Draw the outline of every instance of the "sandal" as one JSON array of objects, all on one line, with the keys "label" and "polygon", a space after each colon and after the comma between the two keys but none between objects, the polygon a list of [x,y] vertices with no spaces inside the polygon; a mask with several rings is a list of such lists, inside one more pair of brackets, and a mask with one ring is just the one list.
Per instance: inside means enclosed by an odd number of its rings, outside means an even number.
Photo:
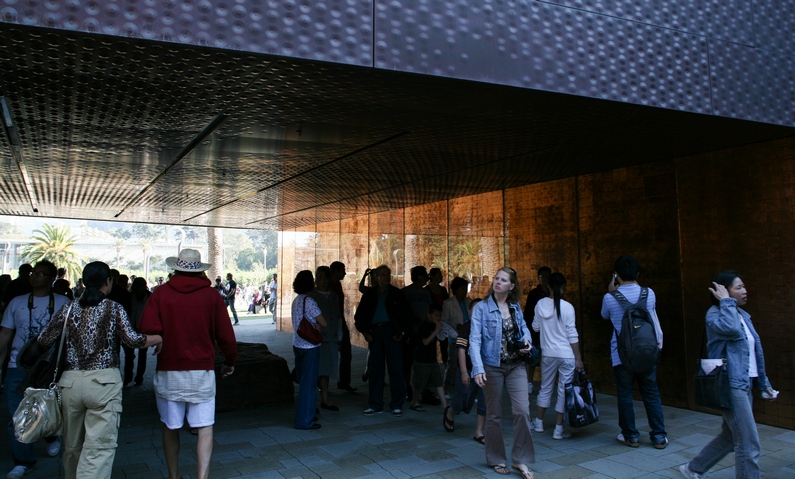
[{"label": "sandal", "polygon": [[426,410],[419,405],[412,405],[411,404],[410,409],[417,412],[425,412]]},{"label": "sandal", "polygon": [[499,464],[497,465],[491,466],[493,469],[495,473],[502,475],[508,475],[510,474],[510,470],[503,464]]},{"label": "sandal", "polygon": [[[526,467],[528,466],[522,465],[512,465],[512,468],[518,472],[522,477],[522,479],[534,479],[535,477],[533,472]],[[524,467],[524,469],[521,468]]]},{"label": "sandal", "polygon": [[481,436],[473,436],[473,440],[475,440],[475,441],[485,445],[485,436],[483,435],[479,435]]},{"label": "sandal", "polygon": [[454,431],[454,418],[453,420],[449,420],[447,416],[447,412],[451,409],[451,406],[447,406],[444,410],[443,417],[443,426],[446,431],[450,433]]}]

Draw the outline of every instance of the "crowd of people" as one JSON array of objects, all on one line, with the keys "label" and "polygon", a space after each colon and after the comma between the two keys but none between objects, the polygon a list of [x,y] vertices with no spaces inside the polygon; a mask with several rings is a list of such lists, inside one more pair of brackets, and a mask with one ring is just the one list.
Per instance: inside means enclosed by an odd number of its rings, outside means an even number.
[{"label": "crowd of people", "polygon": [[[163,449],[171,479],[179,477],[179,430],[186,420],[197,437],[198,478],[208,478],[213,439],[216,379],[214,364],[216,343],[226,358],[218,377],[232,375],[237,354],[233,325],[239,322],[233,301],[239,290],[232,274],[211,284],[199,251],[185,249],[165,262],[174,273],[150,289],[143,278],[128,278],[99,261],[87,264],[75,288],[70,288],[57,266],[47,261],[20,267],[18,279],[1,278],[3,319],[0,328],[0,360],[8,359],[3,378],[7,405],[12,416],[22,399],[25,377],[16,360],[21,348],[31,340],[50,348],[65,330],[67,368],[59,380],[64,414],[64,437],[46,439],[48,455],[59,455],[62,445],[65,477],[110,477],[116,446],[122,387],[142,383],[149,349],[159,356],[153,382],[163,433]],[[388,265],[366,270],[359,284],[361,295],[352,323],[367,343],[368,359],[363,381],[368,382],[366,417],[387,412],[399,418],[407,402],[412,414],[428,413],[427,406],[438,407],[444,430],[454,432],[456,416],[478,407],[473,439],[484,445],[485,461],[497,474],[508,475],[513,468],[524,479],[532,479],[535,453],[532,433],[543,433],[546,408],[555,407],[553,440],[573,438],[564,423],[564,386],[584,369],[573,305],[565,300],[566,276],[547,267],[538,269],[538,282],[520,307],[522,290],[516,271],[506,266],[496,271],[484,298],[470,298],[471,284],[458,276],[446,286],[439,268],[412,267],[409,286],[396,288]],[[738,272],[725,271],[717,275],[709,290],[714,302],[705,319],[708,357],[728,360],[731,408],[723,409],[722,431],[691,461],[678,469],[685,478],[698,479],[726,455],[734,451],[737,477],[759,478],[760,443],[752,408],[754,387],[763,391],[762,398],[775,401],[777,395],[766,375],[761,341],[744,307],[749,296]],[[346,317],[343,281],[347,274],[344,263],[338,262],[298,272],[291,286],[295,294],[291,307],[297,397],[294,428],[317,430],[319,409],[339,412],[328,391],[333,380],[341,390],[356,392],[351,383],[351,335]],[[667,447],[668,440],[656,374],[656,361],[645,368],[629,363],[620,343],[624,317],[630,309],[642,309],[651,322],[657,349],[663,348],[663,334],[653,289],[638,284],[639,264],[631,255],[617,258],[600,311],[613,330],[610,351],[616,384],[619,433],[615,440],[634,449],[641,445],[633,408],[633,387],[637,385],[646,411],[651,445],[658,450]],[[21,478],[37,463],[31,445],[17,442],[9,426],[10,452],[16,466],[6,477]],[[505,392],[510,400],[513,437],[509,463],[503,438],[502,405]],[[255,308],[276,300],[277,275],[268,285],[251,292],[250,301]],[[536,355],[541,378],[534,418],[530,409]],[[318,331],[318,338],[306,333],[305,326]],[[120,351],[125,351],[125,364],[121,368]],[[386,402],[387,373],[390,396]]]},{"label": "crowd of people", "polygon": [[[532,433],[543,433],[546,409],[555,407],[553,440],[572,439],[572,431],[565,429],[565,385],[585,369],[573,305],[564,299],[567,281],[563,274],[542,266],[538,271],[538,284],[526,297],[524,310],[520,306],[521,287],[515,270],[505,266],[496,272],[485,298],[469,298],[470,282],[457,276],[450,283],[452,295],[445,288],[441,270],[416,266],[411,269],[411,283],[403,288],[394,287],[391,269],[385,265],[365,271],[358,288],[362,295],[354,315],[354,326],[367,342],[368,358],[363,380],[368,382],[368,404],[362,415],[369,416],[389,412],[396,417],[402,416],[405,402],[414,413],[426,413],[423,403],[440,405],[444,430],[454,432],[456,414],[468,414],[477,402],[477,417],[473,439],[485,446],[485,461],[497,474],[506,475],[513,469],[524,479],[534,478],[535,452]],[[691,461],[678,469],[685,478],[698,479],[728,453],[734,452],[737,478],[759,478],[760,445],[752,410],[752,386],[763,391],[763,399],[774,400],[777,394],[766,377],[761,342],[746,312],[740,308],[747,300],[744,283],[736,272],[722,272],[709,289],[716,304],[708,311],[705,324],[710,358],[729,358],[732,408],[724,410],[722,432]],[[663,348],[663,333],[657,313],[654,291],[637,283],[640,267],[635,257],[622,256],[617,259],[602,302],[601,315],[612,328],[610,351],[616,384],[619,428],[617,442],[632,448],[640,447],[640,434],[635,423],[633,388],[637,385],[647,414],[650,444],[657,449],[667,448],[668,440],[656,374],[656,360],[645,366],[639,359],[625,365],[620,341],[624,317],[630,310],[643,309],[658,350]],[[338,345],[345,316],[343,296],[327,288],[330,267],[320,266],[314,274],[307,270],[298,273],[292,286],[296,294],[291,310],[299,397],[294,426],[300,429],[318,429],[317,388],[321,391],[320,408],[338,411],[328,400],[328,374],[336,373]],[[502,404],[505,391],[510,399],[513,437],[509,468],[502,429]],[[533,393],[534,357],[539,355],[540,384],[534,415],[531,419],[529,395]],[[314,345],[298,333],[304,319],[323,333],[323,341]],[[388,382],[390,396],[386,402],[383,391]]]},{"label": "crowd of people", "polygon": [[[146,365],[146,354],[152,346],[157,357],[157,368],[153,380],[156,403],[163,427],[162,442],[170,479],[179,478],[179,431],[186,419],[198,436],[197,451],[198,478],[208,478],[213,442],[212,428],[215,416],[215,368],[216,344],[226,357],[219,377],[227,377],[234,372],[237,346],[224,299],[214,291],[204,272],[211,266],[202,262],[199,251],[184,248],[177,257],[166,258],[166,262],[173,273],[166,282],[163,277],[151,291],[143,278],[134,278],[128,290],[128,279],[102,262],[90,262],[85,267],[75,289],[66,288],[62,294],[57,288],[59,269],[47,260],[19,267],[19,278],[3,283],[3,318],[0,327],[0,362],[8,358],[8,369],[4,374],[3,389],[10,415],[14,414],[21,401],[28,379],[17,364],[18,355],[27,343],[36,342],[45,350],[64,344],[66,366],[58,381],[63,419],[63,437],[46,438],[48,455],[57,456],[63,448],[63,465],[65,478],[110,478],[115,457],[123,387],[132,383],[141,384]],[[10,451],[15,466],[5,477],[16,479],[28,474],[37,462],[32,445],[18,442],[11,423],[8,428]],[[121,368],[120,351],[125,350],[125,366]],[[139,367],[133,367],[136,353]]]}]

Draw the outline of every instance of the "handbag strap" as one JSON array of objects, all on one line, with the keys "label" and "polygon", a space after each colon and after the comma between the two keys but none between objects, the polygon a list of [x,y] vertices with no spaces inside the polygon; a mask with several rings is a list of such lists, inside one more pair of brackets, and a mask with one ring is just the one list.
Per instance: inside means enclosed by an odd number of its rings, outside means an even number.
[{"label": "handbag strap", "polygon": [[58,374],[60,367],[61,355],[67,333],[67,322],[69,318],[74,302],[73,300],[70,304],[68,309],[64,318],[64,323],[60,340],[57,356],[56,362],[56,366],[54,372],[53,380],[49,387],[53,387],[55,385]]}]

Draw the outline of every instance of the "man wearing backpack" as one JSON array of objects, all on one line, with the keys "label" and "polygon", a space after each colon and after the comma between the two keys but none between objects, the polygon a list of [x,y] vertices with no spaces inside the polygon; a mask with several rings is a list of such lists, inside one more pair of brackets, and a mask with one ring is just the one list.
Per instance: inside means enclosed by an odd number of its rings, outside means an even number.
[{"label": "man wearing backpack", "polygon": [[[651,288],[642,287],[636,282],[639,271],[638,261],[630,256],[621,256],[615,261],[613,278],[608,285],[608,293],[604,296],[601,311],[602,318],[611,320],[614,331],[611,341],[611,357],[615,375],[620,432],[617,438],[618,442],[634,448],[639,446],[639,432],[635,426],[635,415],[633,405],[633,385],[636,381],[647,415],[651,442],[656,449],[664,449],[668,443],[659,391],[656,376],[656,365],[662,345],[662,334],[656,312],[656,296]],[[630,328],[622,328],[625,323]]]}]

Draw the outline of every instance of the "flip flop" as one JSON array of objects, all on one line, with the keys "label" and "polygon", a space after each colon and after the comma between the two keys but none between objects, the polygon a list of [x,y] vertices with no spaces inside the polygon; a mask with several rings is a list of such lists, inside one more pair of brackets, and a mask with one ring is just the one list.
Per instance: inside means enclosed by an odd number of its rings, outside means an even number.
[{"label": "flip flop", "polygon": [[483,435],[479,436],[473,436],[473,440],[475,440],[475,441],[485,445],[485,436]]},{"label": "flip flop", "polygon": [[533,479],[535,478],[534,473],[527,468],[528,467],[524,465],[525,469],[521,469],[521,466],[513,465],[512,464],[512,468],[518,472],[522,477],[524,479]]},{"label": "flip flop", "polygon": [[491,466],[493,469],[495,473],[502,475],[510,475],[510,471],[505,464],[499,464],[497,465]]},{"label": "flip flop", "polygon": [[454,420],[448,420],[447,415],[447,411],[451,409],[451,406],[447,406],[444,410],[443,415],[443,426],[446,431],[450,433],[454,431]]},{"label": "flip flop", "polygon": [[410,409],[417,412],[425,412],[426,410],[422,407],[419,405],[412,405],[411,404]]}]

